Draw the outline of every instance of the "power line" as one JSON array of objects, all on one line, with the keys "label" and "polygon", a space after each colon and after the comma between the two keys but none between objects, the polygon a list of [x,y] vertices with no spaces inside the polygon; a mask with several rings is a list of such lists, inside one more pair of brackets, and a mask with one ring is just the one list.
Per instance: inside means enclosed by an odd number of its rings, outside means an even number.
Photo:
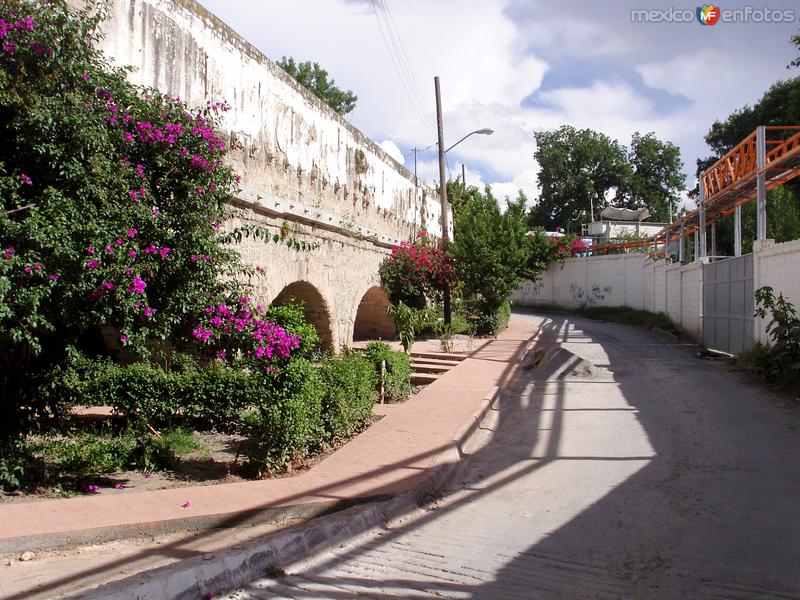
[{"label": "power line", "polygon": [[[414,96],[411,92],[404,76],[405,71],[400,66],[398,62],[401,59],[395,57],[389,42],[384,31],[384,25],[378,11],[379,7],[383,12],[383,7],[379,4],[379,0],[372,0],[371,4],[374,13],[378,22],[380,33],[393,64],[397,75],[404,90],[414,110],[424,126],[433,129],[432,123],[425,118],[424,113],[425,111],[420,109],[419,101]],[[387,20],[387,32],[389,32]]]},{"label": "power line", "polygon": [[435,118],[431,112],[426,109],[428,104],[425,100],[426,96],[422,93],[415,76],[405,46],[402,41],[399,30],[391,12],[387,0],[375,0],[384,15],[384,21],[390,34],[390,38],[397,54],[401,67],[403,67],[413,92],[415,92],[425,115],[433,122],[435,122]]}]

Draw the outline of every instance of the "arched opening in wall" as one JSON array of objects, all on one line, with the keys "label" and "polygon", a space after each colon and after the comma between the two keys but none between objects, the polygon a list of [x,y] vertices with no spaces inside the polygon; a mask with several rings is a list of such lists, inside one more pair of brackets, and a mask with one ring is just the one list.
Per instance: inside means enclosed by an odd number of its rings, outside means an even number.
[{"label": "arched opening in wall", "polygon": [[383,288],[376,286],[369,289],[364,295],[359,303],[354,324],[354,340],[365,340],[381,338],[391,340],[395,335],[395,326],[392,320],[386,315],[386,309],[389,304],[388,296]]},{"label": "arched opening in wall", "polygon": [[297,281],[287,285],[276,297],[270,305],[277,306],[289,304],[302,304],[305,320],[314,325],[321,339],[322,347],[326,350],[332,349],[332,333],[330,316],[327,305],[319,291],[311,284],[305,281]]}]

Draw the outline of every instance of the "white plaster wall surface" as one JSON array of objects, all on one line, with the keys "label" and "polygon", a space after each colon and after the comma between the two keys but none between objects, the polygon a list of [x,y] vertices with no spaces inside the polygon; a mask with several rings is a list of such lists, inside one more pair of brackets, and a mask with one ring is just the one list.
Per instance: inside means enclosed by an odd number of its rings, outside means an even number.
[{"label": "white plaster wall surface", "polygon": [[654,296],[654,312],[666,312],[666,264],[662,261],[656,261],[654,265],[654,286],[653,290]]},{"label": "white plaster wall surface", "polygon": [[682,317],[682,299],[681,276],[681,268],[680,264],[671,264],[666,266],[665,270],[666,282],[666,312],[673,322],[680,325]]},{"label": "white plaster wall surface", "polygon": [[655,265],[654,261],[648,259],[644,261],[642,268],[643,270],[643,310],[655,311]]},{"label": "white plaster wall surface", "polygon": [[241,149],[231,153],[230,159],[246,186],[255,186],[264,192],[332,211],[354,222],[379,231],[390,240],[406,240],[417,226],[439,234],[440,207],[436,193],[424,186],[416,186],[412,175],[360,132],[286,74],[280,68],[193,0],[112,0],[110,20],[105,24],[106,36],[100,47],[118,64],[135,66],[130,80],[185,99],[190,105],[201,106],[208,100],[226,99],[232,106],[222,124]]},{"label": "white plaster wall surface", "polygon": [[691,263],[680,267],[681,278],[681,295],[682,309],[680,323],[683,329],[696,336],[700,336],[700,300],[701,284],[700,279],[702,271],[699,263]]},{"label": "white plaster wall surface", "polygon": [[[754,252],[756,281],[754,281],[754,290],[767,285],[772,287],[776,296],[780,293],[800,311],[800,240],[777,244],[770,244]],[[766,326],[767,320],[756,319],[755,330],[756,339],[763,343],[767,343]]]},{"label": "white plaster wall surface", "polygon": [[426,186],[417,184],[411,173],[252,46],[194,0],[110,0],[110,19],[103,24],[105,36],[99,46],[115,65],[134,67],[129,80],[185,100],[190,106],[201,107],[208,101],[226,100],[231,106],[222,123],[230,150],[227,159],[242,179],[241,190],[235,203],[243,212],[230,226],[254,222],[277,232],[288,222],[293,238],[319,244],[315,251],[298,253],[282,245],[245,242],[241,247],[245,261],[264,270],[252,282],[255,295],[266,303],[274,299],[284,287],[296,281],[307,281],[320,293],[331,324],[331,337],[335,348],[351,340],[358,305],[367,289],[378,284],[378,266],[393,245],[410,238],[421,228],[439,236],[441,211],[438,194]]},{"label": "white plaster wall surface", "polygon": [[643,266],[644,256],[637,254],[624,255],[625,277],[625,285],[626,305],[634,308],[641,309],[644,307],[644,273]]}]

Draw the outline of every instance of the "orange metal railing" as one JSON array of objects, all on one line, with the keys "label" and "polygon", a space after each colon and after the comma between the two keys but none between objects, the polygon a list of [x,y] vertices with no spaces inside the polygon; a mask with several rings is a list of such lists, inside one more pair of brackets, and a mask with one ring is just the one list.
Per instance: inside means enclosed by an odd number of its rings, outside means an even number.
[{"label": "orange metal railing", "polygon": [[[774,188],[800,175],[800,125],[788,126],[764,126],[764,153],[765,159],[763,168],[758,169],[758,129],[749,135],[701,174],[700,183],[705,198],[702,203],[706,213],[706,226],[709,226],[721,217],[733,214],[736,208],[756,198],[759,176],[764,176],[765,191]],[[699,209],[693,209],[649,239],[632,242],[600,244],[592,247],[591,252],[599,254],[636,249],[641,250],[653,248],[657,254],[664,254],[657,250],[658,246],[680,239],[681,224],[686,236],[701,229]]]}]

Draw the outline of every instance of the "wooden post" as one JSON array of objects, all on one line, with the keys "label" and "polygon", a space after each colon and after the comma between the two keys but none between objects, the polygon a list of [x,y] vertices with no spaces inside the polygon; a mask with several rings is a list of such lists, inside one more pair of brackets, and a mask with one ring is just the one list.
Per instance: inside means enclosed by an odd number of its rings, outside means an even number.
[{"label": "wooden post", "polygon": [[385,403],[385,362],[386,361],[382,360],[380,366],[380,403],[383,404]]},{"label": "wooden post", "polygon": [[[443,246],[446,252],[449,242],[448,222],[447,213],[447,199],[445,153],[443,123],[439,76],[434,77],[435,86],[438,136],[440,188],[442,240]],[[449,286],[445,286],[443,297],[444,311],[444,322],[449,325],[451,322],[451,296]]]}]

